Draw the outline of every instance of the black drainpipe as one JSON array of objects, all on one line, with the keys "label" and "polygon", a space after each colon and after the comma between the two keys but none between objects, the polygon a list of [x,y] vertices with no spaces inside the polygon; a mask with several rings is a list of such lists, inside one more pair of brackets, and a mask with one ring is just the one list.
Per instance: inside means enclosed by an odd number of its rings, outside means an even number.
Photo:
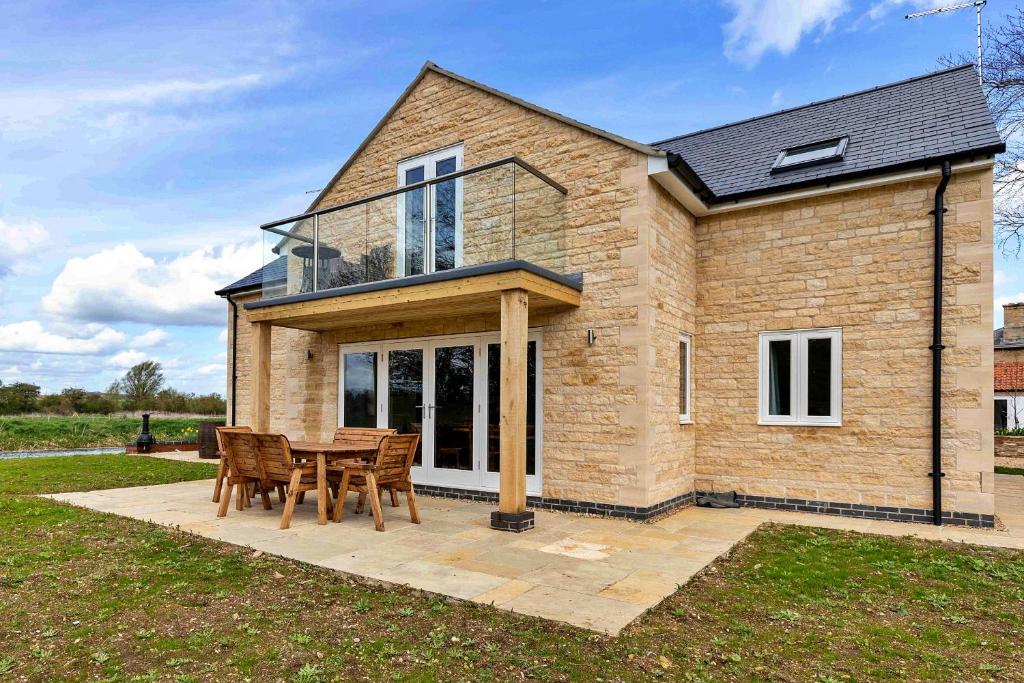
[{"label": "black drainpipe", "polygon": [[226,298],[232,307],[232,339],[231,362],[231,381],[230,385],[231,397],[231,411],[230,422],[231,426],[236,426],[236,404],[237,368],[237,345],[238,313],[237,304],[229,294]]},{"label": "black drainpipe", "polygon": [[929,348],[932,353],[932,470],[929,475],[932,479],[933,501],[933,525],[942,526],[942,479],[946,474],[942,472],[941,423],[941,395],[942,349],[942,332],[943,242],[944,194],[951,175],[950,163],[946,160],[942,165],[940,182],[935,191],[933,215],[934,221],[933,309],[933,328],[932,343]]}]

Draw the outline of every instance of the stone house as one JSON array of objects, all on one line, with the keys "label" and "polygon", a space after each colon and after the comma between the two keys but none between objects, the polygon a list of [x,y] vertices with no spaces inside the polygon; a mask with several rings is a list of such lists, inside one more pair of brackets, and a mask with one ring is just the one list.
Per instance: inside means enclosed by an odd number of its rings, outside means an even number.
[{"label": "stone house", "polygon": [[413,479],[422,493],[497,501],[492,526],[520,530],[532,527],[532,507],[646,519],[710,493],[735,492],[739,504],[865,517],[987,526],[994,522],[992,403],[992,163],[1003,147],[972,69],[956,68],[649,144],[599,130],[428,63],[302,215],[263,225],[264,267],[216,293],[228,299],[228,421],[311,440],[329,440],[338,425],[391,427],[423,434]]}]

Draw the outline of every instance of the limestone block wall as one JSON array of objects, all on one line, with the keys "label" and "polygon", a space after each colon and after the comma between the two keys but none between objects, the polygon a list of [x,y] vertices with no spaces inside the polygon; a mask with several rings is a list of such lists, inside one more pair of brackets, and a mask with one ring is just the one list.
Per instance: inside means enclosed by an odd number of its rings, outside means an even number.
[{"label": "limestone block wall", "polygon": [[[697,222],[696,459],[696,488],[731,489],[747,494],[930,509],[930,359],[932,244],[932,199],[936,182],[928,179],[701,218]],[[992,360],[992,179],[990,170],[955,174],[947,191],[945,270],[943,439],[945,480],[944,509],[987,514],[993,513]],[[839,427],[758,426],[758,332],[823,327],[843,328],[843,426]]]},{"label": "limestone block wall", "polygon": [[[543,492],[544,496],[646,507],[660,501],[649,483],[647,394],[654,363],[639,320],[652,306],[645,284],[651,255],[647,245],[640,247],[640,233],[646,229],[650,208],[641,205],[641,195],[649,191],[645,156],[634,150],[430,71],[325,195],[320,206],[329,206],[394,188],[399,160],[462,142],[466,167],[510,156],[520,156],[570,190],[556,201],[543,188],[517,182],[517,191],[539,198],[517,207],[517,223],[524,237],[520,256],[566,273],[583,273],[583,302],[579,309],[529,321],[544,328],[544,413]],[[357,340],[353,332],[317,334],[274,328],[272,338],[271,426],[290,435],[313,437],[330,434],[337,424],[337,342]],[[494,316],[463,316],[454,310],[442,320],[359,329],[363,341],[498,329],[497,309]],[[240,355],[238,396],[240,421],[248,421],[248,350]],[[247,322],[241,322],[238,348],[249,349]],[[684,486],[678,473],[665,491]],[[593,329],[598,341],[588,346],[587,331]],[[306,360],[306,350],[313,350],[313,360]]]},{"label": "limestone block wall", "polygon": [[1024,468],[1024,437],[1020,436],[994,436],[995,448],[995,465],[1000,466],[1019,468]]}]

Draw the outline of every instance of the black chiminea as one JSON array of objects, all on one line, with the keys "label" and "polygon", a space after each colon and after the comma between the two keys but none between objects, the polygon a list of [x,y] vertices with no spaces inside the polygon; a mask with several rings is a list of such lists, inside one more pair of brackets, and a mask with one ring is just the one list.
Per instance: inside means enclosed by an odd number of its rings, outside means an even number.
[{"label": "black chiminea", "polygon": [[142,427],[141,432],[136,439],[137,452],[141,454],[144,453],[150,453],[152,445],[156,442],[149,430],[149,422],[150,414],[142,414]]}]

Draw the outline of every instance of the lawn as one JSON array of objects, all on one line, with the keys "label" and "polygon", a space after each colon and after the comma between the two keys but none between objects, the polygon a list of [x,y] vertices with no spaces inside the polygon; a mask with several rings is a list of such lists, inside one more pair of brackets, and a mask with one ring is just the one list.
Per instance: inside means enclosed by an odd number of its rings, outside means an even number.
[{"label": "lawn", "polygon": [[[139,434],[142,422],[139,418],[96,416],[10,416],[0,417],[0,451],[42,450],[112,446],[122,446]],[[151,431],[158,440],[172,440],[195,439],[200,420],[193,418],[152,418]]]},{"label": "lawn", "polygon": [[[205,472],[138,456],[97,456],[85,478],[65,464],[78,458],[0,461],[0,677],[24,680],[193,681],[513,681],[774,680],[778,681],[915,680],[1024,680],[1019,654],[1024,634],[1024,553],[785,526],[766,526],[616,638],[472,604],[425,596],[400,587],[370,588],[346,576],[137,521],[82,510],[22,495],[31,491],[123,485],[131,476],[143,483],[201,476]],[[25,467],[42,471],[26,478]]]}]

